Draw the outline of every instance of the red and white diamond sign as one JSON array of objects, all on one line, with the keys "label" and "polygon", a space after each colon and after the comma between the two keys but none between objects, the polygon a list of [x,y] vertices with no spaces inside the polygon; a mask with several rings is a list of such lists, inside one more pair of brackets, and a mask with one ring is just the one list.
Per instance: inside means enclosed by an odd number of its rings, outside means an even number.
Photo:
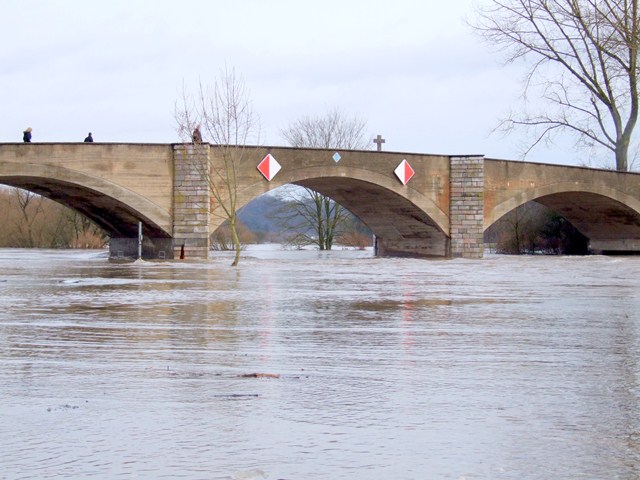
[{"label": "red and white diamond sign", "polygon": [[271,181],[280,170],[281,166],[277,161],[271,154],[267,154],[257,167],[257,168],[268,181]]},{"label": "red and white diamond sign", "polygon": [[410,179],[414,176],[415,172],[408,162],[404,159],[397,167],[394,172],[399,179],[403,185],[406,185]]}]

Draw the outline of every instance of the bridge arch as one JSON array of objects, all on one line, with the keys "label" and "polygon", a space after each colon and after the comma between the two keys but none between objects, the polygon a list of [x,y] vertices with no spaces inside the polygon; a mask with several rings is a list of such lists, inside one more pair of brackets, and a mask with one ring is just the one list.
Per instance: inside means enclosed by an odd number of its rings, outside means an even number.
[{"label": "bridge arch", "polygon": [[62,204],[79,212],[91,220],[113,237],[137,237],[138,221],[142,222],[146,236],[158,238],[170,238],[172,222],[170,214],[142,196],[109,181],[80,172],[50,165],[29,164],[0,163],[0,183],[31,191]]},{"label": "bridge arch", "polygon": [[406,185],[401,194],[398,190],[398,182],[386,175],[359,168],[347,167],[339,167],[329,176],[325,167],[314,166],[305,168],[293,169],[274,178],[264,190],[265,180],[246,185],[238,194],[238,209],[245,205],[262,193],[289,184],[293,184],[309,188],[331,198],[349,210],[368,226],[387,251],[399,255],[406,249],[417,255],[432,256],[446,256],[448,247],[449,223],[448,215],[430,198]]},{"label": "bridge arch", "polygon": [[622,192],[605,186],[594,184],[586,184],[574,182],[559,182],[551,185],[547,185],[536,188],[527,189],[498,204],[489,212],[485,216],[485,230],[507,213],[524,204],[530,201],[538,200],[540,198],[558,194],[577,193],[586,193],[608,198],[626,206],[640,215],[640,200]]},{"label": "bridge arch", "polygon": [[579,182],[559,182],[553,184],[524,190],[499,204],[485,215],[485,230],[507,213],[530,201],[534,201],[547,207],[561,215],[574,225],[582,234],[589,238],[592,249],[596,251],[635,251],[640,243],[640,200],[618,190],[599,184],[586,184]]}]

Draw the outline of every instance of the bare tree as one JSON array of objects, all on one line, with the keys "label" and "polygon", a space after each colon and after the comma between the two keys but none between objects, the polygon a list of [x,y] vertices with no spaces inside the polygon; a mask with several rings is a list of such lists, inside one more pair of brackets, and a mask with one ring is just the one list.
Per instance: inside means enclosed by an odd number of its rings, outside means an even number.
[{"label": "bare tree", "polygon": [[534,204],[524,204],[508,213],[501,219],[503,227],[502,235],[498,244],[498,252],[516,254],[535,253],[536,249],[538,232],[535,226],[541,222],[539,218],[539,211]]},{"label": "bare tree", "polygon": [[340,205],[328,197],[307,188],[287,189],[283,195],[285,202],[275,215],[281,224],[281,228],[286,232],[293,232],[293,235],[289,235],[289,243],[297,246],[308,245],[315,245],[321,250],[331,250],[335,239],[343,232],[342,228],[349,216],[349,212]]},{"label": "bare tree", "polygon": [[85,216],[74,210],[63,208],[59,215],[61,220],[58,223],[65,226],[64,237],[67,245],[73,248],[101,248],[107,243],[108,237],[105,232]]},{"label": "bare tree", "polygon": [[554,133],[563,130],[574,133],[577,147],[603,148],[615,154],[616,168],[622,172],[628,169],[628,154],[633,132],[638,118],[638,59],[640,43],[640,14],[638,0],[489,0],[487,7],[478,7],[478,18],[472,26],[488,43],[493,44],[506,52],[507,63],[522,59],[529,61],[524,84],[524,97],[539,92],[547,107],[539,112],[512,114],[500,124],[506,132],[521,126],[529,127],[533,135],[524,155],[541,142],[552,139]]},{"label": "bare tree", "polygon": [[0,234],[0,247],[50,248],[102,248],[106,241],[106,233],[85,217],[61,204],[31,192],[13,187],[0,190],[0,223],[5,227]]},{"label": "bare tree", "polygon": [[510,211],[491,226],[485,233],[485,240],[490,243],[494,243],[497,253],[510,254],[578,254],[583,255],[588,253],[588,239],[583,235],[569,222],[555,212],[544,206],[535,202],[528,202]]},{"label": "bare tree", "polygon": [[38,244],[35,232],[37,224],[37,220],[42,214],[42,210],[44,198],[30,191],[14,188],[13,190],[15,197],[14,197],[20,213],[20,218],[13,221],[18,230],[19,234],[19,242],[20,246],[28,248],[33,248]]},{"label": "bare tree", "polygon": [[370,149],[370,139],[366,131],[366,121],[356,116],[349,118],[337,108],[333,108],[324,115],[315,117],[305,116],[298,119],[288,127],[281,130],[281,135],[291,146],[304,148],[366,149]]},{"label": "bare tree", "polygon": [[[356,116],[350,118],[345,116],[339,109],[334,108],[322,116],[312,117],[306,116],[297,120],[288,127],[280,131],[282,136],[292,147],[307,148],[364,149],[370,149],[370,139],[366,132],[366,121]],[[340,232],[341,227],[348,217],[347,211],[340,205],[328,197],[305,187],[304,194],[300,195],[296,192],[290,195],[289,202],[292,208],[289,215],[284,215],[288,228],[302,231],[301,235],[305,242],[309,244],[316,244],[320,250],[331,250],[334,240]],[[300,242],[301,236],[297,235],[296,242]],[[306,232],[313,231],[313,236]]]},{"label": "bare tree", "polygon": [[219,207],[221,215],[228,223],[235,251],[235,256],[231,266],[238,266],[242,247],[237,229],[237,166],[242,160],[245,153],[245,146],[250,143],[258,143],[260,130],[257,116],[254,112],[250,99],[250,94],[241,76],[236,75],[234,68],[230,70],[225,67],[211,86],[204,86],[201,81],[195,94],[188,93],[184,87],[180,98],[176,103],[174,114],[179,134],[184,141],[197,143],[208,142],[214,144],[220,153],[221,161],[212,161],[201,172],[208,185],[212,197],[215,202],[214,211]]}]

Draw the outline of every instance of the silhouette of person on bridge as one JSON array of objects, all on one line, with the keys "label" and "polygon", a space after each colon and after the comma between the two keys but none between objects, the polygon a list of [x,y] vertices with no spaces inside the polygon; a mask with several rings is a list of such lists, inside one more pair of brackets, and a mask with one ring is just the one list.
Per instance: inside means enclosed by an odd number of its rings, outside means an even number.
[{"label": "silhouette of person on bridge", "polygon": [[91,131],[89,132],[87,137],[84,140],[84,142],[88,142],[89,143],[94,142]]},{"label": "silhouette of person on bridge", "polygon": [[27,143],[31,142],[32,134],[31,135],[32,129],[33,128],[29,127],[23,132],[23,142]]},{"label": "silhouette of person on bridge", "polygon": [[199,126],[197,126],[194,130],[192,135],[192,139],[193,143],[202,143],[202,137]]}]

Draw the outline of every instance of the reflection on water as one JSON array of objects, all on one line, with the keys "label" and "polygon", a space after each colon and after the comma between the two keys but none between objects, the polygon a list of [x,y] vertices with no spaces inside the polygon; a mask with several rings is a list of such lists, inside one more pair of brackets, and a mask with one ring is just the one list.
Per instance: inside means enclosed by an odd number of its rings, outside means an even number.
[{"label": "reflection on water", "polygon": [[[0,479],[41,478],[334,479],[461,479],[640,478],[640,258],[620,257],[547,258],[489,256],[483,260],[434,261],[372,258],[370,252],[347,251],[317,252],[254,247],[246,252],[238,270],[229,267],[229,258],[216,257],[207,262],[147,262],[116,265],[97,252],[0,250]],[[265,377],[244,377],[251,372],[273,374]]]}]

